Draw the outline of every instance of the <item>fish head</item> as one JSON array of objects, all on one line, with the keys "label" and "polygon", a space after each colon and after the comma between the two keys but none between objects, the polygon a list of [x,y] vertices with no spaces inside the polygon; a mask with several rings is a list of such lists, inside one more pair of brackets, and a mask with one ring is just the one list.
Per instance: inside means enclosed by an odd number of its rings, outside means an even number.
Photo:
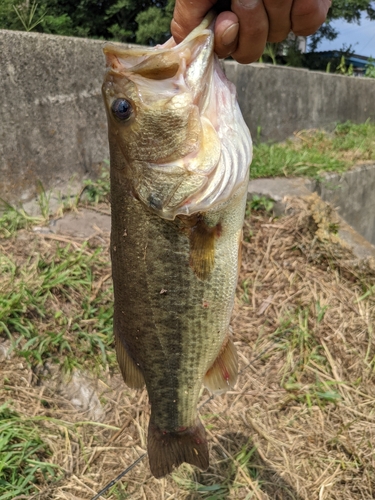
[{"label": "fish head", "polygon": [[[209,15],[179,46],[171,39],[163,45],[152,48],[125,48],[117,44],[108,44],[104,47],[107,69],[102,89],[107,113],[110,148],[117,153],[111,153],[111,168],[123,171],[123,175],[131,179],[133,190],[141,201],[167,219],[172,219],[179,214],[190,214],[211,206],[215,197],[219,200],[218,185],[227,175],[222,160],[222,142],[219,131],[221,118],[218,114],[217,105],[233,107],[233,86],[224,78],[213,50],[213,16]],[[217,103],[217,83],[228,92],[219,92],[222,102]],[[214,175],[218,169],[222,175]],[[220,76],[215,78],[219,68]],[[237,118],[231,116],[229,121]]]}]

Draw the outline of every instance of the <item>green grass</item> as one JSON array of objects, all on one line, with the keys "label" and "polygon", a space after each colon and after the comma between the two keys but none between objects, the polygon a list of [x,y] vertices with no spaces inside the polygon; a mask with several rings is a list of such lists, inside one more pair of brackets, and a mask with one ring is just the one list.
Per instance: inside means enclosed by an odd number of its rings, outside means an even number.
[{"label": "green grass", "polygon": [[330,370],[327,358],[318,336],[319,324],[323,321],[326,310],[326,306],[322,308],[318,302],[315,306],[302,308],[292,313],[281,322],[281,326],[274,333],[273,338],[279,342],[279,349],[284,352],[285,362],[282,371],[281,385],[291,394],[292,399],[307,404],[309,408],[314,404],[322,407],[329,403],[337,403],[342,399],[337,389],[337,381],[324,379],[319,376],[317,371],[315,376],[310,375],[314,368],[319,367],[320,372],[328,375]]},{"label": "green grass", "polygon": [[354,124],[350,122],[336,125],[334,131],[330,134],[321,130],[302,131],[296,135],[296,139],[289,140],[284,143],[271,144],[263,143],[254,145],[254,157],[250,169],[252,178],[280,176],[299,176],[318,177],[327,172],[342,172],[349,169],[359,162],[375,160],[375,124],[368,121],[363,124]]},{"label": "green grass", "polygon": [[[31,230],[34,226],[47,224],[50,212],[48,196],[42,188],[39,200],[42,214],[39,218],[30,216],[22,209],[17,209],[2,201],[0,208],[0,242],[5,245],[0,247],[0,338],[7,338],[11,340],[12,349],[31,366],[41,365],[47,360],[60,364],[69,372],[74,368],[88,365],[101,367],[110,365],[114,362],[112,325],[113,305],[113,292],[110,277],[110,260],[108,250],[85,243],[83,245],[60,243],[37,247],[38,237],[31,232],[18,242],[17,237],[20,230]],[[89,200],[94,203],[101,201],[109,192],[109,179],[108,170],[104,170],[98,181],[89,183],[87,189]]]},{"label": "green grass", "polygon": [[15,234],[18,230],[28,228],[39,223],[43,223],[43,218],[39,217],[34,217],[30,216],[22,209],[17,209],[5,202],[0,200],[0,238],[8,238]]},{"label": "green grass", "polygon": [[31,420],[26,420],[22,418],[5,404],[0,407],[0,500],[11,500],[19,495],[26,495],[21,498],[23,498],[39,491],[36,487],[54,479],[57,475],[61,475],[60,468],[56,465],[48,462],[48,457],[52,454],[48,445],[42,437],[36,424]]},{"label": "green grass", "polygon": [[[103,168],[100,175],[98,179],[94,181],[90,179],[84,181],[86,197],[89,202],[92,203],[108,202],[110,190],[109,169],[107,168]],[[104,161],[105,164],[109,165],[109,161]]]},{"label": "green grass", "polygon": [[0,274],[2,278],[0,286],[0,336],[7,336],[11,341],[14,350],[32,366],[42,364],[48,359],[64,366],[68,372],[75,366],[81,366],[89,364],[106,366],[114,361],[111,346],[113,346],[112,319],[112,289],[109,277],[109,256],[100,249],[91,249],[85,244],[77,249],[70,245],[56,247],[54,251],[44,254],[36,253],[19,264],[10,256],[0,253]]}]

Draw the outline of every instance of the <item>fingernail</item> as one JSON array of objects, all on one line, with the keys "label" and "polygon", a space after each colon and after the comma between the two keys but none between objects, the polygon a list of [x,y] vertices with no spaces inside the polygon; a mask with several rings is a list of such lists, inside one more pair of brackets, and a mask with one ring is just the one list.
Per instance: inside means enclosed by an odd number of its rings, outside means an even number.
[{"label": "fingernail", "polygon": [[259,4],[259,0],[238,0],[238,3],[243,7],[247,8],[251,8],[255,7]]},{"label": "fingernail", "polygon": [[238,34],[239,28],[239,23],[235,23],[228,27],[224,32],[221,38],[222,44],[225,46],[231,45],[236,39]]}]

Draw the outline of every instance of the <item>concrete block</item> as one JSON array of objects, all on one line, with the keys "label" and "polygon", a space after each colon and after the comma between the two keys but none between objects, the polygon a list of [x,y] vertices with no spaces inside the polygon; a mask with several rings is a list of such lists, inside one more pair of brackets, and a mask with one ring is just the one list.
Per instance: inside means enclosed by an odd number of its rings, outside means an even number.
[{"label": "concrete block", "polygon": [[313,189],[320,195],[323,200],[328,202],[337,209],[340,216],[344,219],[362,235],[366,240],[375,245],[375,164],[369,164],[367,165],[360,165],[347,172],[340,174],[333,173],[325,175],[323,181],[316,183]]},{"label": "concrete block", "polygon": [[305,196],[312,193],[313,188],[313,184],[309,179],[301,178],[287,178],[278,177],[276,178],[263,178],[251,180],[248,189],[248,199],[251,200],[255,194],[256,195],[261,197],[263,196],[272,200],[275,202],[273,210],[276,216],[283,214],[286,206],[285,197],[293,195],[294,196]]},{"label": "concrete block", "polygon": [[[249,182],[248,197],[250,199],[255,195],[264,196],[275,201],[274,212],[277,217],[285,213],[286,203],[285,197],[295,197],[306,196],[314,192],[319,192],[317,184],[313,181],[301,178],[271,178],[267,179],[256,179]],[[352,250],[356,258],[361,259],[370,257],[375,259],[375,247],[371,242],[374,238],[374,234],[369,234],[370,238],[366,239],[358,227],[352,224],[340,214],[340,208],[335,205],[327,192],[324,201],[331,204],[334,208],[338,208],[339,218],[339,236]],[[345,213],[345,205],[350,206],[353,200],[353,205],[360,204],[360,200],[355,198],[356,194],[361,195],[361,190],[354,191],[355,184],[352,191],[352,197],[347,199],[343,197],[339,201],[343,203],[343,210]],[[362,216],[363,222],[370,217],[372,219],[371,209],[368,211],[366,206],[362,204]],[[348,175],[346,180],[354,178],[358,175],[361,169],[359,168],[356,176]],[[362,177],[365,183],[366,176]],[[365,196],[364,201],[370,197]],[[369,182],[369,190],[372,186]],[[375,234],[375,225],[373,229]],[[327,178],[333,177],[328,175]],[[353,173],[349,172],[345,175]]]}]

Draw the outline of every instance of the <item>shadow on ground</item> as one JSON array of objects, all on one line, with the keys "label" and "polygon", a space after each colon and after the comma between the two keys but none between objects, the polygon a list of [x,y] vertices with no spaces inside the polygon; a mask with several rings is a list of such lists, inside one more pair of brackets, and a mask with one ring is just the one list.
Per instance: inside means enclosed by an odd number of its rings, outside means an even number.
[{"label": "shadow on ground", "polygon": [[[244,478],[245,474],[250,477],[253,484],[257,489],[262,500],[270,499],[275,500],[304,500],[285,479],[284,479],[271,467],[269,463],[265,462],[256,449],[250,437],[240,432],[234,432],[221,435],[217,440],[219,444],[214,445],[212,449],[212,455],[216,455],[214,470],[210,467],[209,471],[197,474],[197,480],[203,487],[206,486],[208,490],[202,491],[192,492],[185,500],[199,500],[204,498],[211,500],[224,500],[228,498],[235,498],[238,500],[252,498],[257,498],[254,493],[250,498],[248,492],[250,488],[247,488],[247,492],[242,493],[245,488],[238,488],[237,482],[245,483]],[[226,477],[225,487],[219,488],[215,491],[212,481],[213,475],[219,475],[221,478]],[[242,477],[235,472],[239,470],[233,463],[232,459],[227,456],[236,457],[238,462],[242,465],[245,473]],[[211,463],[214,464],[214,458]],[[245,456],[249,457],[248,461]],[[226,450],[228,454],[223,451]]]}]

